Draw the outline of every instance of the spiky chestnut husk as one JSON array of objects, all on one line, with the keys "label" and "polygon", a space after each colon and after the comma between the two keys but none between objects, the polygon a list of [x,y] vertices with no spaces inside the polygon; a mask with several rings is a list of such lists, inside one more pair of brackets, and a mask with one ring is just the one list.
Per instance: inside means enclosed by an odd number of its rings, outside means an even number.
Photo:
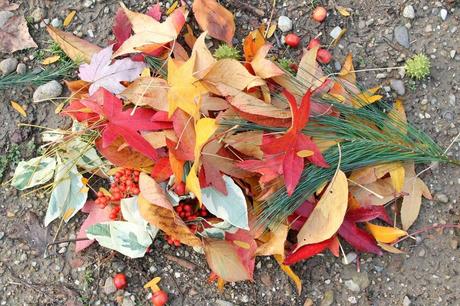
[{"label": "spiky chestnut husk", "polygon": [[221,45],[216,49],[214,53],[214,57],[219,60],[222,59],[228,58],[231,59],[239,60],[241,56],[240,53],[240,51],[233,47],[228,46],[223,44],[224,45]]},{"label": "spiky chestnut husk", "polygon": [[423,54],[417,54],[411,58],[406,61],[405,66],[405,70],[407,75],[412,78],[420,80],[426,77],[430,74],[430,69],[431,65],[429,60],[427,56]]}]

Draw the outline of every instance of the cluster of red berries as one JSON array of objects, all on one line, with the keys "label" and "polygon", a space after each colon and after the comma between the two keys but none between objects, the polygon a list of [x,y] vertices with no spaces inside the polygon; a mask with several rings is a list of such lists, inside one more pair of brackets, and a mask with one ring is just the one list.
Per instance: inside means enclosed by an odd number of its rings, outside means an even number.
[{"label": "cluster of red berries", "polygon": [[95,203],[101,207],[101,208],[105,208],[108,204],[112,204],[113,206],[111,213],[109,216],[110,219],[115,220],[120,217],[120,208],[119,201],[124,198],[135,195],[139,194],[140,190],[138,184],[140,172],[136,170],[126,169],[122,169],[115,173],[114,177],[114,181],[111,185],[109,192],[111,194],[107,194],[101,191],[97,192],[97,197]]},{"label": "cluster of red berries", "polygon": [[193,205],[184,203],[181,203],[174,208],[176,212],[183,220],[188,221],[192,221],[199,217],[206,217],[208,216],[208,212],[204,206],[198,209],[193,207]]}]

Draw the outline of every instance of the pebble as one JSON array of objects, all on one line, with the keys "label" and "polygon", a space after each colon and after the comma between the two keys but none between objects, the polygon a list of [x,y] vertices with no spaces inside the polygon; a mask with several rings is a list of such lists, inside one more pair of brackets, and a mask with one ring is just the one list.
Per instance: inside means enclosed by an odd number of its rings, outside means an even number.
[{"label": "pebble", "polygon": [[386,78],[387,75],[384,73],[378,73],[376,76],[377,79],[382,79]]},{"label": "pebble", "polygon": [[156,267],[152,265],[149,269],[149,272],[153,274],[154,273],[158,270],[157,269]]},{"label": "pebble", "polygon": [[2,73],[2,75],[6,75],[16,70],[17,64],[18,66],[18,61],[17,59],[12,57],[13,58],[7,58],[0,62],[0,70]]},{"label": "pebble", "polygon": [[394,38],[396,41],[397,42],[404,47],[409,48],[410,46],[409,36],[408,29],[404,26],[398,26],[394,28]]},{"label": "pebble", "polygon": [[86,8],[88,8],[92,6],[93,4],[93,0],[86,0],[83,2],[83,6]]},{"label": "pebble", "polygon": [[422,250],[421,248],[418,254],[419,257],[424,257],[426,253],[426,251],[423,247]]},{"label": "pebble", "polygon": [[437,195],[436,193],[436,200],[442,203],[444,203],[444,204],[449,202],[449,198],[447,197],[448,196],[442,193],[438,193]]},{"label": "pebble", "polygon": [[333,39],[337,39],[340,35],[342,32],[342,28],[338,26],[337,26],[333,28],[329,34]]},{"label": "pebble", "polygon": [[346,255],[346,256],[342,258],[342,263],[345,265],[347,265],[355,261],[357,257],[357,254],[355,252],[351,252]]},{"label": "pebble", "polygon": [[440,14],[439,14],[442,20],[445,21],[447,17],[448,12],[447,11],[447,10],[443,8],[443,9],[440,10]]},{"label": "pebble", "polygon": [[450,241],[450,245],[453,250],[455,250],[459,247],[458,246],[459,243],[457,239],[451,239]]},{"label": "pebble", "polygon": [[113,282],[113,281],[112,277],[107,277],[104,284],[103,290],[106,295],[108,295],[112,294],[117,291],[117,290]]},{"label": "pebble", "polygon": [[0,232],[0,240],[2,240],[4,238],[5,234],[4,232]]},{"label": "pebble", "polygon": [[360,290],[360,286],[352,280],[348,280],[344,282],[344,283],[347,288],[348,289],[354,292],[359,292]]},{"label": "pebble", "polygon": [[53,80],[49,82],[38,87],[37,88],[33,94],[33,102],[35,102],[47,100],[58,97],[61,95],[63,89],[60,83],[55,80]]},{"label": "pebble", "polygon": [[404,296],[403,302],[403,306],[409,306],[411,305],[411,301],[408,296]]},{"label": "pebble", "polygon": [[21,262],[25,262],[27,259],[27,254],[23,253],[20,257],[19,259]]},{"label": "pebble", "polygon": [[432,32],[432,25],[428,24],[427,26],[426,24],[424,31],[428,33],[431,32]]},{"label": "pebble", "polygon": [[135,306],[135,304],[132,300],[128,298],[124,298],[123,301],[122,306]]},{"label": "pebble", "polygon": [[414,19],[415,17],[415,11],[412,5],[406,5],[404,8],[403,12],[403,16],[410,19]]},{"label": "pebble", "polygon": [[405,89],[404,82],[401,80],[392,79],[391,81],[390,79],[390,86],[399,96],[403,96],[405,93]]},{"label": "pebble", "polygon": [[455,106],[456,102],[456,96],[454,94],[450,94],[448,98],[448,101],[451,106]]},{"label": "pebble", "polygon": [[58,28],[62,26],[62,21],[58,18],[53,18],[51,21],[51,25],[54,27]]},{"label": "pebble", "polygon": [[329,290],[325,291],[323,299],[321,301],[320,306],[329,306],[333,304],[334,302],[334,292],[332,290]]},{"label": "pebble", "polygon": [[241,302],[246,303],[250,302],[249,301],[249,297],[247,295],[243,295],[241,298]]},{"label": "pebble", "polygon": [[236,306],[232,303],[224,300],[218,299],[217,299],[214,304],[214,305],[219,306]]},{"label": "pebble", "polygon": [[283,32],[287,32],[291,30],[292,30],[292,25],[293,27],[292,21],[289,17],[285,16],[280,16],[278,19],[278,28]]},{"label": "pebble", "polygon": [[8,19],[14,15],[12,12],[8,11],[0,11],[0,27],[4,27],[3,26],[7,21]]},{"label": "pebble", "polygon": [[66,247],[61,247],[58,251],[59,254],[64,254],[66,251]]},{"label": "pebble", "polygon": [[21,75],[25,74],[27,70],[27,66],[23,63],[19,63],[17,66],[16,71],[17,74]]},{"label": "pebble", "polygon": [[352,296],[351,295],[348,299],[348,301],[352,304],[356,304],[357,302],[357,301],[356,297]]},{"label": "pebble", "polygon": [[450,52],[450,56],[452,59],[455,58],[456,52],[456,50],[451,50]]},{"label": "pebble", "polygon": [[35,8],[33,12],[32,12],[30,16],[32,19],[34,23],[39,23],[46,15],[46,11],[43,9],[39,7]]}]

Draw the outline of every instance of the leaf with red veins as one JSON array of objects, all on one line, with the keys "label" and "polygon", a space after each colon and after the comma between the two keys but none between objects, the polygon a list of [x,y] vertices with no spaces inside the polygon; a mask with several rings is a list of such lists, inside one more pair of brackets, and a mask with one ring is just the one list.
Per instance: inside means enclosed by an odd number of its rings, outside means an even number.
[{"label": "leaf with red veins", "polygon": [[119,8],[115,16],[114,23],[112,29],[112,31],[115,37],[113,49],[114,51],[118,50],[121,45],[131,36],[132,32],[132,27],[131,23],[122,8]]},{"label": "leaf with red veins", "polygon": [[[104,125],[102,132],[103,147],[107,147],[115,140],[118,135],[123,137],[130,146],[137,151],[154,160],[157,160],[157,151],[138,133],[141,131],[152,131],[172,128],[171,122],[164,121],[165,116],[160,112],[156,112],[150,109],[137,108],[133,115],[131,107],[123,111],[122,101],[103,88],[101,88],[93,95],[87,99],[81,101],[82,104],[89,108],[93,112],[97,113],[107,121]],[[160,121],[155,121],[155,118],[160,118]]]},{"label": "leaf with red veins", "polygon": [[359,228],[355,223],[350,221],[345,218],[345,219],[338,231],[339,236],[340,236],[344,239],[352,246],[358,251],[372,253],[379,255],[383,255],[382,251],[378,246],[373,236],[367,232]]}]

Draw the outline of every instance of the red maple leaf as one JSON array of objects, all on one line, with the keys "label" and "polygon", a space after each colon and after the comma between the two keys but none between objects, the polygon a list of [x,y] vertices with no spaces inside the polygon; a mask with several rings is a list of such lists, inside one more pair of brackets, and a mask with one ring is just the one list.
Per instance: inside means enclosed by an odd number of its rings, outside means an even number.
[{"label": "red maple leaf", "polygon": [[102,135],[102,145],[105,149],[119,136],[123,137],[124,139],[132,148],[150,158],[156,160],[157,158],[157,151],[138,133],[141,131],[152,131],[172,128],[172,124],[167,118],[167,113],[163,112],[156,112],[151,109],[138,108],[132,115],[132,107],[123,111],[123,106],[122,101],[103,88],[100,88],[97,92],[90,97],[80,102],[95,113],[99,114],[106,121],[101,123]]},{"label": "red maple leaf", "polygon": [[329,167],[316,144],[306,135],[302,133],[302,129],[305,127],[309,120],[310,112],[310,102],[311,92],[309,89],[302,99],[300,107],[298,107],[294,96],[286,90],[282,90],[289,103],[292,114],[292,121],[291,126],[285,134],[278,138],[265,135],[261,150],[266,154],[274,155],[278,154],[283,156],[282,164],[285,183],[288,195],[292,194],[300,179],[304,166],[304,158],[297,155],[299,151],[311,151],[313,154],[307,157],[310,162],[320,167]]},{"label": "red maple leaf", "polygon": [[113,50],[116,51],[131,35],[132,30],[132,26],[128,18],[124,12],[123,8],[119,8],[116,13],[113,26],[112,31],[115,37],[115,40],[111,42],[114,43]]}]

